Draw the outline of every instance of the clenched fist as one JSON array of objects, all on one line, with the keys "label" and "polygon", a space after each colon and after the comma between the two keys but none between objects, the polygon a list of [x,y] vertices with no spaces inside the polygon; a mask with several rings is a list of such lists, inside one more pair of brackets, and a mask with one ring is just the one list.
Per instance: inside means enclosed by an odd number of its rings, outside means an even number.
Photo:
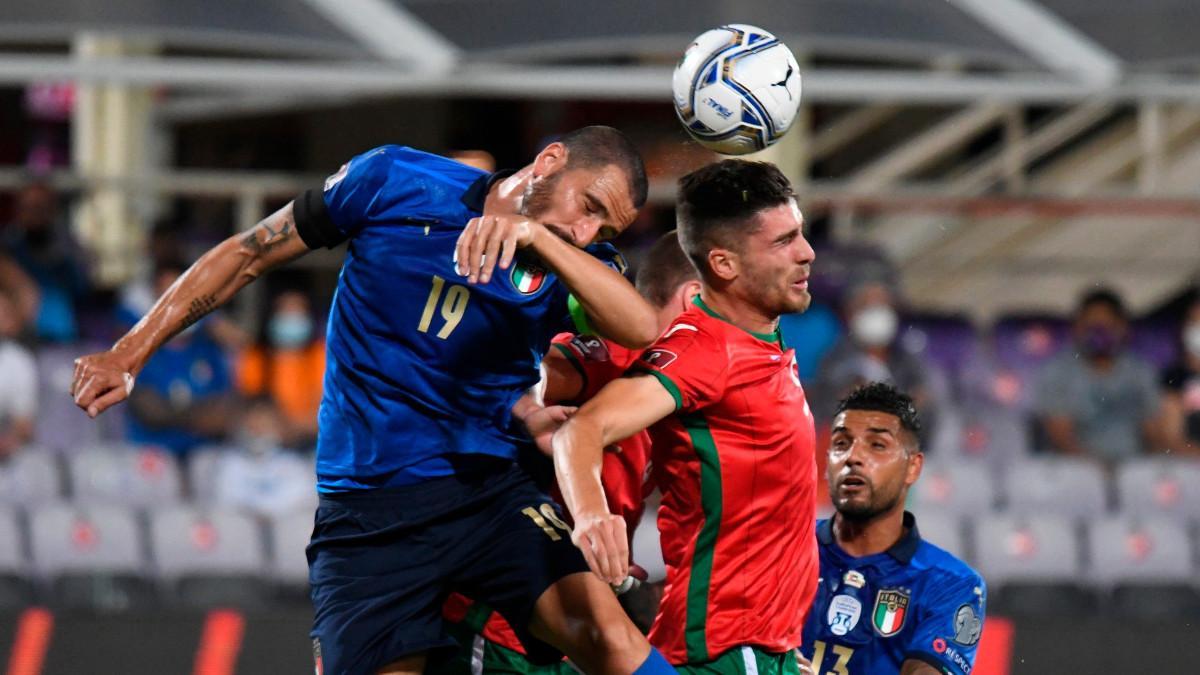
[{"label": "clenched fist", "polygon": [[122,354],[111,350],[83,356],[75,360],[75,367],[70,393],[74,398],[76,405],[86,411],[90,418],[94,418],[108,408],[128,398],[134,387],[133,367],[130,359]]}]

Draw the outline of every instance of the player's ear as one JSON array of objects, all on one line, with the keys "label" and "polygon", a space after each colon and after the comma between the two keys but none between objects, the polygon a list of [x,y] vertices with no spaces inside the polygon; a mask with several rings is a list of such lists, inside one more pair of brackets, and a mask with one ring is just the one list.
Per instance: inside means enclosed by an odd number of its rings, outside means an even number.
[{"label": "player's ear", "polygon": [[905,479],[905,485],[910,487],[918,481],[923,468],[924,454],[918,449],[914,448],[909,450],[909,455]]},{"label": "player's ear", "polygon": [[711,271],[717,278],[727,282],[732,281],[738,277],[740,273],[740,262],[736,253],[727,249],[720,248],[716,248],[709,251],[707,259]]},{"label": "player's ear", "polygon": [[697,280],[690,280],[680,285],[676,293],[675,300],[675,304],[680,312],[685,311],[692,305],[694,298],[700,294],[701,288],[701,283]]},{"label": "player's ear", "polygon": [[552,174],[566,166],[568,151],[565,145],[560,142],[553,142],[546,146],[535,158],[533,164],[533,173],[535,177],[543,177]]}]

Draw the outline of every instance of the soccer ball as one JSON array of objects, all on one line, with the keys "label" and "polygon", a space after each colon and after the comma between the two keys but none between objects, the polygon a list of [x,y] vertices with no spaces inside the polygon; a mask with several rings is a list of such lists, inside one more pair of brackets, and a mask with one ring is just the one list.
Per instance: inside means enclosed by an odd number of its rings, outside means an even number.
[{"label": "soccer ball", "polygon": [[695,140],[718,153],[736,155],[762,150],[780,139],[794,121],[800,101],[801,80],[797,63],[789,49],[772,34],[758,27],[742,24],[729,24],[703,33],[693,41],[674,70],[673,89],[675,110],[683,125]]}]

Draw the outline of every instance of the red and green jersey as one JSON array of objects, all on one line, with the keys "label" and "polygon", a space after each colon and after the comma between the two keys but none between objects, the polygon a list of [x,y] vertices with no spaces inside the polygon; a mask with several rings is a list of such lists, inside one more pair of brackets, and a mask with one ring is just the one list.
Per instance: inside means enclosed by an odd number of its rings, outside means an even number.
[{"label": "red and green jersey", "polygon": [[814,422],[800,382],[793,350],[785,350],[778,335],[750,333],[726,321],[697,298],[694,306],[680,316],[632,368],[655,376],[675,399],[677,412],[651,427],[653,478],[664,495],[658,521],[667,571],[666,589],[649,639],[674,664],[708,662],[734,647],[753,646],[776,653],[800,646],[804,622],[816,590],[819,562],[814,528],[816,475]]},{"label": "red and green jersey", "polygon": [[[627,533],[631,541],[643,510],[645,474],[649,457],[649,433],[641,432],[609,448],[604,453],[601,477],[611,514],[620,515],[627,522]],[[627,349],[611,341],[598,337],[563,333],[553,339],[552,346],[564,355],[581,376],[584,385],[575,400],[556,403],[581,403],[591,398],[607,383],[623,375],[641,352]],[[455,623],[463,623],[489,641],[522,654],[526,653],[516,635],[501,615],[458,594],[453,594],[443,609],[444,617]],[[556,485],[551,494],[558,503],[564,502]]]}]

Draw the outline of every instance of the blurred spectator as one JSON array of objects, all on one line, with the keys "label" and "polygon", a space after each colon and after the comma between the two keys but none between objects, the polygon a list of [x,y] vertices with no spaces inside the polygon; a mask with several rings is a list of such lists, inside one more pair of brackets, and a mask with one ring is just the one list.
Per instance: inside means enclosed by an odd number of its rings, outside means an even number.
[{"label": "blurred spectator", "polygon": [[804,313],[784,315],[780,317],[779,325],[785,345],[793,349],[795,353],[800,379],[806,383],[816,377],[820,364],[842,337],[842,329],[835,312],[825,305],[815,301]]},{"label": "blurred spectator", "polygon": [[[204,328],[206,319],[191,326],[165,344],[148,362],[137,378],[135,387],[129,399],[128,431],[131,442],[160,446],[182,456],[195,446],[216,440],[227,434],[235,404],[227,356]],[[180,266],[164,265],[157,273],[155,281],[156,296],[164,293],[184,271]]]},{"label": "blurred spectator", "polygon": [[36,284],[12,258],[0,254],[0,291],[9,295],[9,299],[13,302],[14,319],[18,322],[18,334],[24,334],[26,328],[32,324],[37,316],[40,300],[40,295]]},{"label": "blurred spectator", "polygon": [[283,438],[288,442],[298,446],[306,444],[316,437],[317,413],[322,395],[325,366],[325,345],[322,332],[318,330],[309,298],[298,290],[288,290],[279,294],[274,301],[271,315],[267,323],[264,344],[251,348],[244,353],[238,365],[238,388],[247,396],[266,395],[273,399],[283,414],[287,423]]},{"label": "blurred spectator", "polygon": [[37,372],[33,355],[16,340],[22,329],[17,303],[8,292],[0,289],[0,460],[6,459],[31,440],[35,427],[35,418],[38,393]]},{"label": "blurred spectator", "polygon": [[910,393],[923,419],[922,442],[928,444],[937,423],[937,403],[926,373],[928,366],[918,356],[903,349],[896,341],[900,321],[893,292],[887,284],[871,280],[857,284],[846,293],[843,303],[843,311],[849,339],[839,343],[822,361],[809,399],[818,417],[825,422],[830,420],[836,404],[858,386],[874,381],[885,382]]},{"label": "blurred spectator", "polygon": [[1183,350],[1179,362],[1167,368],[1162,375],[1165,447],[1177,452],[1200,454],[1200,296],[1196,297],[1185,314],[1181,335]]},{"label": "blurred spectator", "polygon": [[257,398],[249,402],[241,419],[240,427],[233,440],[234,449],[220,457],[215,471],[214,490],[215,501],[222,505],[246,510],[260,516],[278,516],[293,512],[310,504],[315,494],[315,484],[311,464],[299,454],[287,448],[283,440],[284,420],[273,401],[268,398]]},{"label": "blurred spectator", "polygon": [[36,335],[42,340],[58,342],[70,342],[78,337],[76,303],[82,299],[89,289],[82,255],[66,228],[57,218],[57,197],[50,187],[41,183],[34,183],[21,190],[17,195],[15,219],[5,232],[4,248],[22,270],[33,279],[39,291],[40,299],[35,324]]},{"label": "blurred spectator", "polygon": [[1064,453],[1114,461],[1138,455],[1146,448],[1158,446],[1160,401],[1155,374],[1150,366],[1126,350],[1129,334],[1129,321],[1123,301],[1114,291],[1102,287],[1085,294],[1077,307],[1072,326],[1073,346],[1069,346],[1048,362],[1036,376],[1034,412],[1039,417],[1050,449]]}]

